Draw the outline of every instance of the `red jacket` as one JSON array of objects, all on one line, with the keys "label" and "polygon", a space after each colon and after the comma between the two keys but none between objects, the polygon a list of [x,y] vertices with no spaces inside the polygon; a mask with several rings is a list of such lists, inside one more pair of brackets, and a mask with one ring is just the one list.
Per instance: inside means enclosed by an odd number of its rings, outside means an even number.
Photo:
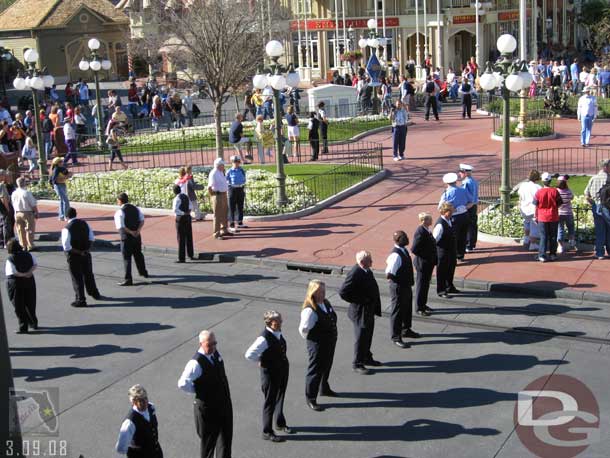
[{"label": "red jacket", "polygon": [[557,189],[550,187],[543,187],[537,191],[534,197],[534,204],[536,207],[535,216],[538,222],[559,222],[559,217],[558,208],[563,202]]}]

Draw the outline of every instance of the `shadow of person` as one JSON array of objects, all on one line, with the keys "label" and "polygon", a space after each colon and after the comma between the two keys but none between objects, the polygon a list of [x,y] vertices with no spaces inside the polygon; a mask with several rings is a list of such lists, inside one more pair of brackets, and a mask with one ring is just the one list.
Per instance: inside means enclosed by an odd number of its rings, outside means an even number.
[{"label": "shadow of person", "polygon": [[[136,296],[134,297],[107,298],[95,304],[95,308],[114,307],[120,308],[123,307],[160,307],[176,309],[183,309],[202,308],[217,305],[236,302],[240,299],[217,296],[203,296],[187,298],[178,297],[174,298],[154,297],[148,297]],[[110,303],[105,303],[107,301]]]},{"label": "shadow of person", "polygon": [[75,335],[136,335],[148,332],[152,332],[173,329],[174,326],[157,323],[143,322],[145,323],[111,323],[93,324],[70,326],[46,327],[41,330],[46,334]]},{"label": "shadow of person", "polygon": [[[489,331],[458,333],[432,334],[425,334],[425,337],[428,339],[414,342],[410,342],[410,346],[424,345],[426,346],[431,345],[446,344],[453,345],[457,344],[484,343],[503,343],[509,345],[527,345],[545,342],[559,336],[565,336],[576,337],[584,335],[586,333],[578,331],[558,332],[552,329],[533,327],[515,327],[502,331]],[[435,336],[439,340],[426,340]]]},{"label": "shadow of person", "polygon": [[92,368],[64,367],[51,367],[53,368],[41,369],[18,369],[20,368],[13,369],[13,378],[24,378],[25,381],[30,382],[35,382],[55,379],[69,376],[77,374],[91,374],[100,372],[100,370]]},{"label": "shadow of person", "polygon": [[12,357],[35,356],[68,356],[72,359],[101,356],[118,353],[139,353],[143,349],[130,347],[123,347],[115,345],[103,344],[88,347],[78,346],[73,347],[67,346],[45,347],[11,347],[10,354]]},{"label": "shadow of person", "polygon": [[[554,304],[536,303],[528,304],[524,306],[489,306],[482,303],[481,306],[449,307],[445,308],[439,307],[435,307],[434,312],[435,315],[460,314],[485,314],[494,313],[502,315],[559,315],[574,311],[575,312],[589,312],[601,310],[599,307],[572,307],[564,305]],[[477,293],[472,295],[468,294],[463,294],[459,297],[481,297],[481,294]]]}]

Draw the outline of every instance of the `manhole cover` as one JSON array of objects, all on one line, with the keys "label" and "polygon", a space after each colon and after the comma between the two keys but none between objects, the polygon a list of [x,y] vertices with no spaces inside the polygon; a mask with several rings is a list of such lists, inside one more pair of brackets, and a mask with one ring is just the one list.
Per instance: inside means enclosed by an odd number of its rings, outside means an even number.
[{"label": "manhole cover", "polygon": [[335,258],[340,256],[344,254],[343,253],[342,251],[337,249],[323,249],[315,252],[314,253],[315,256],[321,258]]}]

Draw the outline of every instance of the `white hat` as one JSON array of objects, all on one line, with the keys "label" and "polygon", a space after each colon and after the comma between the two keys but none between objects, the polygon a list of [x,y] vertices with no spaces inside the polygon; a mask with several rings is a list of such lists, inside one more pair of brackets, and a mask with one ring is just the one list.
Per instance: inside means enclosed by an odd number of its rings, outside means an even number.
[{"label": "white hat", "polygon": [[553,178],[551,174],[547,172],[544,172],[543,174],[542,172],[541,179],[544,182],[552,181],[550,180]]},{"label": "white hat", "polygon": [[450,184],[455,183],[458,179],[458,177],[456,173],[451,172],[444,175],[442,179],[445,184]]},{"label": "white hat", "polygon": [[471,172],[475,169],[470,165],[461,163],[460,165],[459,163],[459,169],[462,171],[467,171]]},{"label": "white hat", "polygon": [[225,163],[223,159],[221,158],[217,158],[216,160],[215,158],[214,164],[213,162],[215,168],[221,165],[225,165]]}]

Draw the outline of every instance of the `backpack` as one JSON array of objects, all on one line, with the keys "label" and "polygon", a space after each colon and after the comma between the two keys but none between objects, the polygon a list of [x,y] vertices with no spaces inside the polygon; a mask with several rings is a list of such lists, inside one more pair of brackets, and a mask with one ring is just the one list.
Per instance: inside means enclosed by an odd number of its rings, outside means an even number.
[{"label": "backpack", "polygon": [[610,177],[609,177],[606,182],[601,188],[599,191],[599,197],[601,206],[605,207],[606,209],[610,211]]}]

